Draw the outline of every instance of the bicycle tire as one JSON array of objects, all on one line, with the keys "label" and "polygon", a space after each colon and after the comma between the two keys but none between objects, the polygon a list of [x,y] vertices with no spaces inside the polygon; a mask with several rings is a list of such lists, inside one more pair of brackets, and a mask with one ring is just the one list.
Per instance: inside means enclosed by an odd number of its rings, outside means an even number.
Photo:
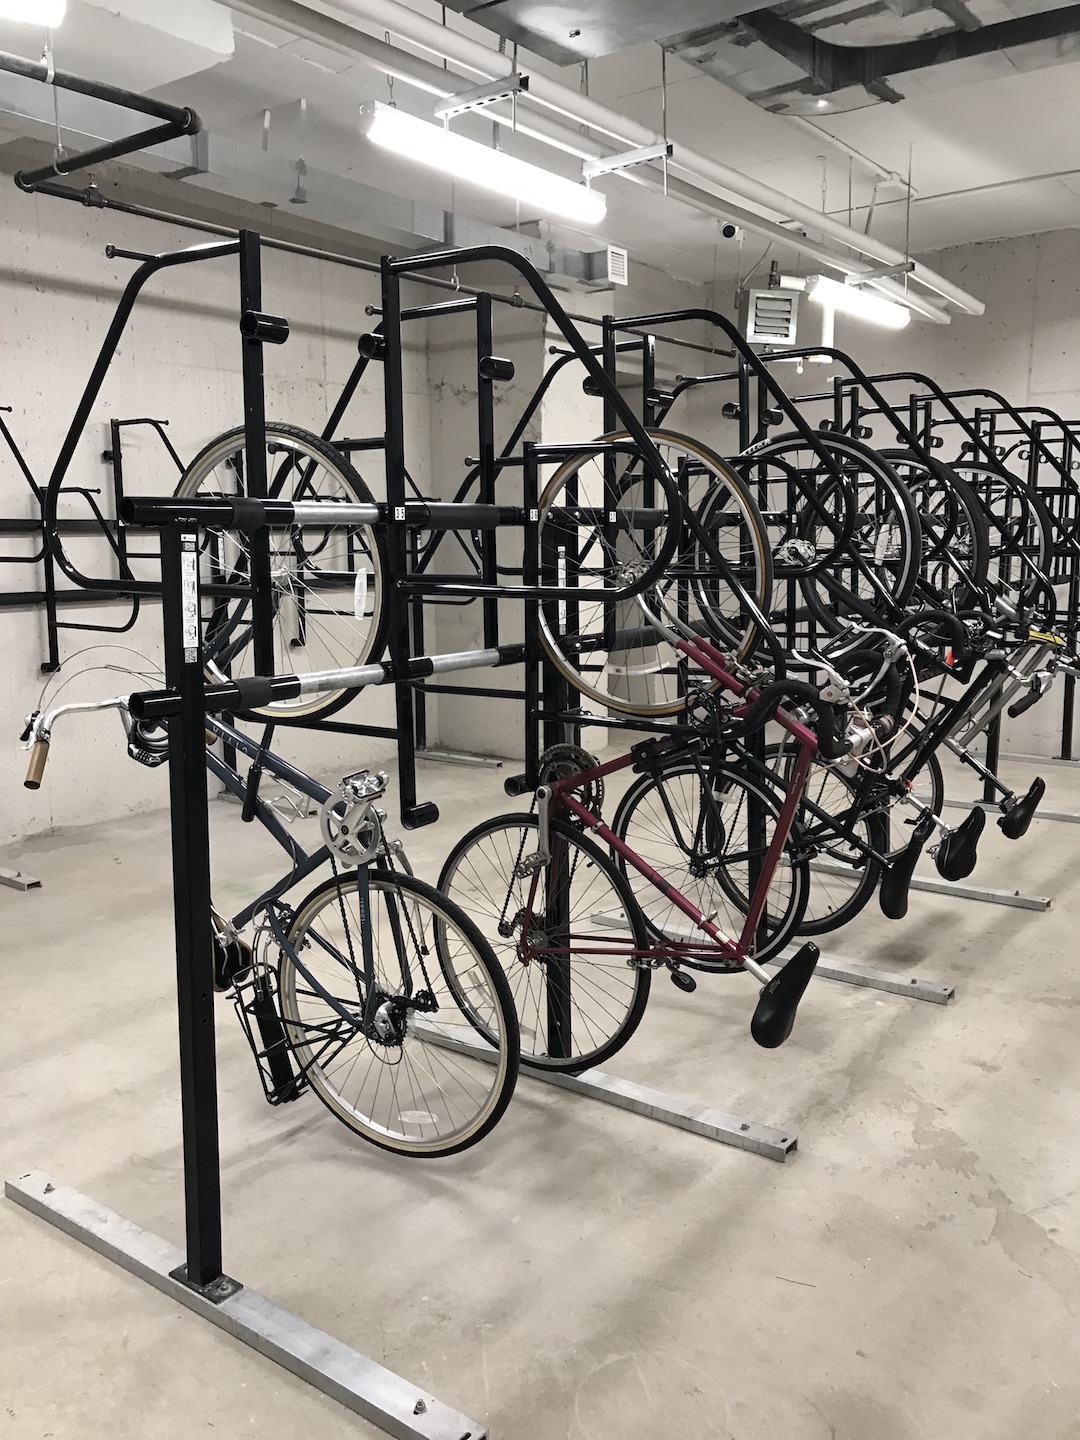
[{"label": "bicycle tire", "polygon": [[[776,616],[792,640],[801,635],[802,616],[792,613],[792,598],[797,590],[808,614],[826,633],[838,633],[846,618],[899,617],[916,586],[922,549],[916,505],[899,478],[874,449],[848,436],[828,431],[817,437],[822,449],[831,456],[841,479],[835,476],[801,436],[793,433],[775,436],[748,449],[733,462],[754,491],[755,484],[768,484],[767,478],[755,481],[749,471],[776,461],[807,484],[811,494],[802,504],[768,511],[779,528],[774,546],[774,576],[791,580],[788,610]],[[790,459],[805,451],[814,458],[811,465],[796,464]],[[816,507],[831,505],[836,513],[823,518]],[[822,548],[818,531],[824,525],[827,544]],[[798,546],[809,547],[805,555],[798,554]],[[783,563],[775,563],[778,554],[786,557]]]},{"label": "bicycle tire", "polygon": [[[579,890],[589,946],[602,948],[612,936],[608,950],[600,949],[595,964],[571,953],[570,992],[575,1007],[583,997],[569,1024],[570,1035],[557,1047],[570,1051],[564,1055],[551,1054],[549,960],[523,959],[517,934],[524,931],[530,899],[534,900],[536,914],[548,915],[550,866],[533,877],[516,873],[527,852],[534,851],[539,839],[536,814],[506,814],[480,823],[459,840],[446,857],[438,887],[472,915],[508,977],[521,1026],[523,1064],[536,1069],[574,1073],[605,1062],[628,1042],[644,1015],[651,982],[651,970],[633,962],[632,953],[648,949],[648,935],[628,885],[602,848],[563,819],[550,820],[551,841],[566,847],[567,869],[574,879],[591,870],[602,882]],[[624,927],[631,943],[613,938]],[[594,919],[597,915],[608,917],[608,925]],[[533,979],[542,966],[543,980]]]},{"label": "bicycle tire", "polygon": [[903,450],[884,449],[879,453],[894,468],[916,503],[923,545],[917,594],[929,608],[975,609],[984,602],[991,561],[990,526],[984,506],[973,488],[950,467],[931,457],[925,460]]},{"label": "bicycle tire", "polygon": [[1031,485],[1002,468],[958,459],[950,467],[976,493],[989,520],[991,553],[990,580],[999,594],[1042,606],[1044,622],[1053,623],[1058,603],[1054,590],[1054,572],[1061,530],[1045,500]]},{"label": "bicycle tire", "polygon": [[[356,667],[379,658],[385,648],[389,618],[385,601],[387,558],[385,535],[379,527],[350,524],[305,526],[269,531],[273,590],[274,663],[277,674],[295,673],[294,656],[302,650],[308,660],[306,672]],[[354,467],[327,442],[296,426],[271,422],[265,426],[271,473],[267,491],[271,498],[334,499],[356,503],[373,503],[373,495]],[[216,681],[253,673],[252,638],[247,599],[225,600],[206,594],[203,605],[209,678]],[[191,461],[175,492],[180,497],[207,494],[232,496],[246,494],[243,463],[245,432],[240,426],[215,438]],[[244,578],[250,571],[250,541],[243,533],[207,528],[203,537],[200,565],[208,582]],[[348,702],[356,692],[329,684],[326,690],[252,709],[248,714],[267,720],[309,720],[329,716]],[[352,614],[334,604],[332,597],[352,593]]]},{"label": "bicycle tire", "polygon": [[[837,834],[830,839],[821,819],[805,810],[807,798],[835,818],[837,808],[846,819],[845,807],[828,803],[837,792],[847,797],[854,788],[853,782],[832,767],[815,764],[807,780],[798,825],[798,843],[809,855],[810,888],[806,907],[796,933],[809,937],[833,932],[856,917],[875,894],[884,870],[881,862],[863,855],[859,865],[860,851]],[[888,857],[890,842],[889,816],[880,810],[872,810],[852,821],[862,830],[859,838],[878,855]],[[792,748],[781,743],[766,747],[765,763],[777,766],[779,776],[785,777],[795,757]]]},{"label": "bicycle tire", "polygon": [[[631,600],[620,602],[589,601],[587,584],[582,586],[580,599],[542,600],[539,611],[541,641],[553,665],[575,690],[600,705],[634,716],[671,716],[684,709],[688,664]],[[648,432],[687,494],[682,506],[695,511],[717,489],[730,497],[732,526],[726,542],[737,539],[731,570],[766,616],[771,603],[771,564],[766,533],[749,490],[720,457],[695,440],[672,431],[652,430]],[[617,554],[618,541],[596,536],[596,526],[585,530],[584,545],[565,517],[574,515],[581,472],[591,457],[581,455],[566,462],[546,486],[540,500],[541,553],[557,552],[555,580],[576,573],[588,580],[594,571],[581,569],[581,559],[597,551],[603,563],[597,574],[610,582],[619,570],[654,564],[656,556],[647,550],[637,559]],[[644,531],[644,541],[667,555],[662,577],[649,590],[654,608],[665,610],[665,597],[674,591],[684,607],[688,596],[696,611],[681,618],[713,634],[720,623],[720,582],[711,561],[704,571],[702,540],[687,537],[678,517],[670,517],[661,544]],[[725,638],[736,658],[745,658],[757,645],[760,631],[756,620],[736,617],[725,621]],[[629,490],[616,491],[617,505],[627,504],[627,534],[633,529]],[[693,680],[714,689],[716,681],[694,674]],[[625,435],[604,436],[604,440],[625,442]],[[639,483],[632,475],[622,485]],[[650,508],[642,498],[640,509]]]},{"label": "bicycle tire", "polygon": [[[520,1037],[516,1013],[504,973],[476,925],[454,903],[430,885],[395,870],[369,871],[371,908],[370,921],[374,963],[379,967],[386,930],[396,950],[398,935],[407,931],[410,944],[419,924],[426,942],[411,959],[410,987],[417,969],[438,1004],[439,995],[424,956],[441,947],[439,970],[445,984],[445,954],[465,955],[469,969],[460,972],[458,987],[446,986],[453,1004],[441,1018],[428,1019],[428,1011],[412,1011],[391,1038],[375,1041],[357,1025],[350,1034],[345,1021],[298,969],[288,950],[282,949],[278,964],[278,995],[285,1032],[297,1063],[320,1101],[352,1131],[381,1149],[422,1158],[454,1155],[483,1139],[500,1120],[512,1096],[519,1067]],[[285,936],[312,972],[321,963],[320,984],[357,983],[357,956],[362,954],[360,904],[350,904],[350,892],[358,892],[358,873],[327,878],[297,906]],[[455,1024],[461,978],[468,975],[475,1008],[483,1005],[488,1016],[487,1056],[464,1055],[450,1041],[475,1035],[475,1027]],[[379,987],[389,1000],[402,988],[398,953],[398,977],[388,968]],[[439,1115],[427,1105],[442,1107],[453,1128],[438,1134]],[[408,1078],[407,1105],[400,1105],[398,1070]],[[390,1112],[380,1121],[373,1112],[381,1097]],[[363,1053],[373,1062],[357,1083]],[[347,1057],[331,1072],[326,1056]],[[345,937],[344,951],[335,936],[339,926]],[[399,907],[396,922],[391,908],[391,894]],[[312,938],[312,927],[319,923],[325,931]],[[359,1007],[362,1002],[355,994],[346,1003]],[[352,1098],[345,1094],[345,1086],[356,1087]],[[334,1049],[339,1031],[345,1039]],[[349,928],[355,919],[355,939]]]}]

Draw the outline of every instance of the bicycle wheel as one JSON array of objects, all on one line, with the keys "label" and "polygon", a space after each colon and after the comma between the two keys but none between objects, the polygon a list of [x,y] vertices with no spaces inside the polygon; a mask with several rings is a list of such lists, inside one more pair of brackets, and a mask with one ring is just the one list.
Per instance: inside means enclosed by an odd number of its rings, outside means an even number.
[{"label": "bicycle wheel", "polygon": [[[940,761],[935,753],[930,753],[925,756],[911,769],[912,761],[904,772],[904,779],[910,783],[910,794],[918,804],[940,817],[945,804],[945,787],[944,776]],[[908,837],[901,836],[905,844]]]},{"label": "bicycle wheel", "polygon": [[933,460],[925,461],[902,450],[882,450],[882,457],[892,465],[917,505],[922,541],[922,552],[917,593],[929,608],[975,609],[984,603],[991,556],[989,522],[978,495],[951,468]]},{"label": "bicycle wheel", "polygon": [[[587,456],[573,457],[551,479],[539,501],[542,584],[579,586],[581,595],[540,602],[540,638],[554,665],[576,690],[599,705],[632,715],[673,715],[683,708],[687,687],[697,676],[665,635],[658,630],[635,599],[615,601],[590,597],[590,591],[626,584],[667,553],[661,575],[644,598],[653,610],[675,615],[685,627],[720,638],[731,654],[744,659],[759,640],[759,625],[745,605],[740,589],[767,615],[771,596],[771,566],[765,529],[745,485],[717,455],[695,441],[671,431],[649,431],[676,482],[683,512],[696,518],[685,532],[678,517],[658,512],[665,500],[636,459],[619,456],[615,479],[604,476],[604,460]],[[718,552],[734,586],[714,562]],[[697,512],[709,505],[704,521]],[[625,443],[626,436],[604,437]]]},{"label": "bicycle wheel", "polygon": [[990,536],[990,557],[989,578],[997,593],[1014,602],[1034,603],[1041,608],[1045,621],[1052,623],[1058,606],[1053,586],[1056,545],[1062,533],[1045,501],[1032,486],[1002,469],[959,460],[949,467],[976,493],[987,517]]},{"label": "bicycle wheel", "polygon": [[[299,1067],[322,1102],[354,1132],[383,1149],[416,1156],[447,1156],[468,1148],[489,1133],[509,1104],[518,1072],[520,1033],[506,978],[477,928],[452,902],[425,883],[399,872],[369,871],[369,925],[377,1008],[373,1023],[365,1024],[366,993],[360,879],[356,871],[327,879],[298,906],[286,937],[293,952],[281,950],[278,973],[279,1002],[286,1033]],[[483,1017],[484,1037],[478,1042],[471,1015]]]},{"label": "bicycle wheel", "polygon": [[781,435],[753,447],[734,462],[757,500],[769,528],[776,581],[787,580],[786,607],[775,614],[777,627],[785,627],[790,647],[815,641],[815,626],[827,633],[837,633],[846,618],[873,619],[900,615],[918,580],[921,546],[917,508],[893,469],[873,449],[847,436],[829,432],[817,436],[821,454],[799,435]]},{"label": "bicycle wheel", "polygon": [[[808,778],[798,818],[798,851],[808,859],[810,886],[805,912],[797,928],[799,935],[821,935],[838,929],[860,913],[877,890],[883,870],[882,862],[867,854],[867,849],[884,858],[890,853],[889,796],[867,796],[867,809],[859,809],[856,784],[831,766],[814,765]],[[785,783],[795,758],[794,747],[780,743],[766,748],[766,762],[775,768]],[[828,818],[809,810],[811,804]]]},{"label": "bicycle wheel", "polygon": [[[268,539],[275,673],[320,672],[357,666],[380,657],[385,644],[388,618],[385,613],[386,553],[383,532],[375,527],[328,521],[257,532]],[[202,614],[208,670],[214,680],[255,674],[251,599],[206,594],[206,586],[250,584],[253,536],[249,533],[209,528],[203,534],[200,571],[203,588]],[[325,441],[292,425],[266,425],[268,497],[282,500],[372,503],[372,494],[354,468]],[[239,428],[218,437],[202,450],[180,480],[177,496],[246,496],[244,430]],[[289,700],[278,700],[253,712],[268,719],[315,718],[337,711],[354,693],[328,681],[324,689]]]},{"label": "bicycle wheel", "polygon": [[[741,933],[758,871],[774,835],[781,801],[771,784],[730,763],[705,758],[679,758],[664,764],[657,774],[640,776],[625,793],[612,822],[612,830],[669,883],[734,938]],[[786,847],[770,881],[761,925],[750,955],[760,961],[781,951],[798,928],[811,886],[806,861],[795,859]],[[621,858],[619,862],[649,928],[659,939],[675,942],[699,938],[692,923],[665,894]],[[684,962],[688,967],[720,972],[738,968],[729,960],[711,962],[698,957]]]},{"label": "bicycle wheel", "polygon": [[471,914],[506,972],[520,1020],[523,1062],[540,1069],[575,1072],[604,1062],[627,1042],[643,1017],[652,973],[639,962],[649,940],[627,883],[601,848],[561,819],[550,822],[551,862],[535,869],[526,862],[538,852],[538,823],[536,815],[515,814],[484,821],[463,837],[449,853],[439,880],[439,889]]}]

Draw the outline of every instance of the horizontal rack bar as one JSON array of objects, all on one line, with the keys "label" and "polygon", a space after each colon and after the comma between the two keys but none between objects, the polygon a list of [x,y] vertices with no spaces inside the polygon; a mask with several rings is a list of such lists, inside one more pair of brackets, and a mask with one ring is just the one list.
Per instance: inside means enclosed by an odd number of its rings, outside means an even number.
[{"label": "horizontal rack bar", "polygon": [[[227,683],[208,686],[203,694],[206,713],[234,712],[259,708],[281,699],[291,699],[330,688],[357,689],[402,681],[408,681],[460,670],[487,668],[522,663],[525,658],[525,645],[517,644],[410,659],[402,669],[389,662],[376,662],[363,666],[279,676],[254,676]],[[167,718],[180,712],[179,696],[171,690],[152,692],[139,692],[129,697],[129,713],[136,719]]]},{"label": "horizontal rack bar", "polygon": [[[783,1163],[797,1150],[797,1134],[791,1129],[784,1131],[753,1121],[743,1121],[734,1115],[593,1069],[574,1075],[533,1067],[523,1061],[521,1077],[544,1082],[582,1096],[633,1112],[694,1134]],[[417,1029],[429,1042],[492,1064],[498,1053],[476,1039],[474,1032],[462,1026],[424,1021],[417,1023]]]}]

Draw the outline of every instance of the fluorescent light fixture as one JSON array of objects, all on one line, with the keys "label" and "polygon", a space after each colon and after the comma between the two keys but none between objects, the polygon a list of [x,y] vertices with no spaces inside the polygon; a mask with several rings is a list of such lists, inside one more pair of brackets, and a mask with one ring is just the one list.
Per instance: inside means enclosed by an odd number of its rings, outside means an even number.
[{"label": "fluorescent light fixture", "polygon": [[835,311],[868,321],[886,328],[899,330],[907,326],[912,314],[906,307],[866,292],[860,288],[839,283],[823,276],[808,277],[807,292],[810,299]]},{"label": "fluorescent light fixture", "polygon": [[44,28],[57,28],[65,17],[67,5],[66,0],[0,0],[0,19],[7,19],[15,21],[35,24]]},{"label": "fluorescent light fixture", "polygon": [[600,223],[606,212],[606,200],[602,194],[542,168],[415,117],[395,107],[378,102],[364,108],[361,114],[368,125],[367,134],[370,141],[403,157],[434,168],[479,187],[527,203],[530,207],[590,226]]}]

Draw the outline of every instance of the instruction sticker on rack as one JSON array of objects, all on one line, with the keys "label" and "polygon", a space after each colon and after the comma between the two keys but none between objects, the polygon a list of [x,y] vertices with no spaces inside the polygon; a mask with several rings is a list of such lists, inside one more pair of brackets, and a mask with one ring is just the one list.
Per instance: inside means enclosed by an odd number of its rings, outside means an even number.
[{"label": "instruction sticker on rack", "polygon": [[196,541],[182,541],[181,563],[182,637],[185,663],[198,663],[199,638],[198,558],[196,548]]}]

